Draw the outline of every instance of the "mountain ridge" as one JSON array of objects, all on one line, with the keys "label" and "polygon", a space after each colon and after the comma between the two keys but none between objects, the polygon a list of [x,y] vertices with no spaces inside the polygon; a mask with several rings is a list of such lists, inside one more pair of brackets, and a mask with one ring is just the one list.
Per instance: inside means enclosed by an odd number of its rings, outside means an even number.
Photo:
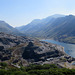
[{"label": "mountain ridge", "polygon": [[[26,35],[30,36],[31,37],[43,38],[48,39],[53,38],[53,39],[68,43],[75,43],[74,40],[75,42],[75,32],[74,34],[75,30],[75,23],[74,19],[75,21],[75,16],[73,15],[68,15],[64,17],[52,18],[48,21],[47,19],[46,23],[44,20],[42,23],[40,23],[35,26],[36,25],[32,26],[34,25],[30,26],[32,25],[28,25],[24,27],[23,28],[21,32],[24,33],[28,33]],[[31,26],[33,28],[28,28]],[[26,29],[24,28],[27,27]]]},{"label": "mountain ridge", "polygon": [[16,29],[14,28],[4,21],[1,21],[0,19],[0,32],[2,32],[15,35],[24,35]]},{"label": "mountain ridge", "polygon": [[[32,24],[36,22],[35,21],[39,20],[38,21],[40,22],[37,22],[37,24],[42,22],[43,23],[45,21],[48,23],[51,19],[60,17],[64,17],[66,15],[56,14],[55,15],[49,16],[45,18],[41,19],[37,19],[31,20],[33,21],[29,23],[29,24],[18,27],[14,27],[17,28],[15,29],[22,30],[23,27],[24,29],[24,27]],[[36,25],[35,23],[34,26]]]}]

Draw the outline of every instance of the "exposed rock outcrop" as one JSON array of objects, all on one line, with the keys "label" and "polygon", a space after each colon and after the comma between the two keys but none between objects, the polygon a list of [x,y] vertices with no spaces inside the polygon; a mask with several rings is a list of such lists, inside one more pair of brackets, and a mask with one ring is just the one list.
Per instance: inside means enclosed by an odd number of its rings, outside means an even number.
[{"label": "exposed rock outcrop", "polygon": [[[39,62],[40,61],[44,62],[49,58],[56,58],[60,59],[57,57],[68,56],[64,51],[63,47],[61,46],[57,46],[59,45],[49,43],[42,41],[40,41],[36,39],[26,38],[28,37],[15,36],[2,33],[0,33],[0,61],[5,61],[11,64],[12,63],[14,63],[25,66],[29,64],[30,63]],[[67,59],[66,57],[65,59]]]}]

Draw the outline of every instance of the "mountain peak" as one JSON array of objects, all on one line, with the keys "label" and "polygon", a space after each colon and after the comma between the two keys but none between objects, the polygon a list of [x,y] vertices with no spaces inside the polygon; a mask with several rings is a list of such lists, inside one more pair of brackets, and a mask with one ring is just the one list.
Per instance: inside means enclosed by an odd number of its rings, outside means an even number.
[{"label": "mountain peak", "polygon": [[75,17],[74,15],[70,14],[70,15],[65,16],[69,18]]},{"label": "mountain peak", "polygon": [[53,14],[55,15],[50,16],[54,18],[65,17],[65,15],[59,14]]},{"label": "mountain peak", "polygon": [[75,15],[70,14],[69,16],[73,17]]},{"label": "mountain peak", "polygon": [[31,21],[33,22],[31,23],[35,23],[40,21],[40,19],[35,19]]}]

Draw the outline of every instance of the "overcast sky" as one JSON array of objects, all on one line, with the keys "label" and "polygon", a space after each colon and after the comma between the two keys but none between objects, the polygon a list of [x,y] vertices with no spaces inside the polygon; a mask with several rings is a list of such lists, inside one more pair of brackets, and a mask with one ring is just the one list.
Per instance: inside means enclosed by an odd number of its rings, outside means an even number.
[{"label": "overcast sky", "polygon": [[65,15],[70,14],[71,14],[75,15],[75,0],[0,0],[0,20],[4,20],[5,21],[12,26],[14,27],[18,26],[16,27],[20,26],[25,25],[30,22],[34,19],[41,19],[49,16],[55,14],[67,14]]}]

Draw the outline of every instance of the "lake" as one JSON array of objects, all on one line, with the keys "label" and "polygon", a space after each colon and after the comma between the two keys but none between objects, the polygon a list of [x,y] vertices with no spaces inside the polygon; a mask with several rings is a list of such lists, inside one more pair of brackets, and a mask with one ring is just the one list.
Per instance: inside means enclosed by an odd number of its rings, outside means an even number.
[{"label": "lake", "polygon": [[69,55],[75,58],[75,44],[69,44],[60,42],[53,40],[42,40],[44,41],[55,44],[60,45],[64,47],[64,51]]}]

